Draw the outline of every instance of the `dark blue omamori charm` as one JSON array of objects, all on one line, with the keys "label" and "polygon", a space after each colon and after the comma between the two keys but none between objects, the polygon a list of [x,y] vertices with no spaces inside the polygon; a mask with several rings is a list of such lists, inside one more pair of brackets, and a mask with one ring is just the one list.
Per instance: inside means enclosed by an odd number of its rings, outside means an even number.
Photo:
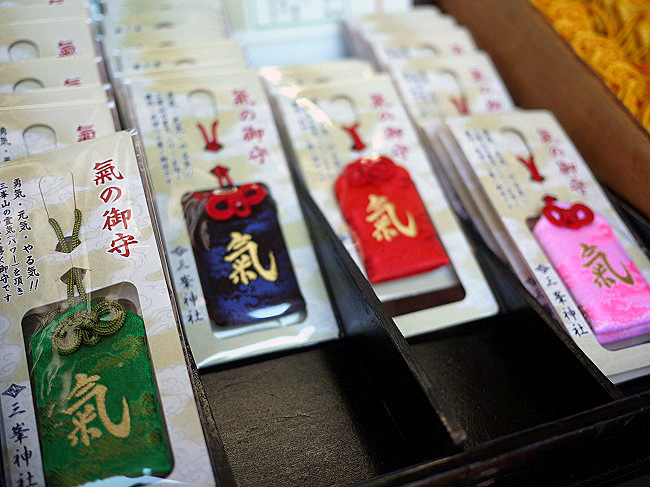
[{"label": "dark blue omamori charm", "polygon": [[214,324],[220,327],[230,327],[262,323],[283,318],[285,322],[297,323],[306,317],[305,302],[299,288],[277,217],[276,206],[265,185],[258,183],[253,183],[214,190],[189,193],[183,197],[184,213],[209,315]]}]

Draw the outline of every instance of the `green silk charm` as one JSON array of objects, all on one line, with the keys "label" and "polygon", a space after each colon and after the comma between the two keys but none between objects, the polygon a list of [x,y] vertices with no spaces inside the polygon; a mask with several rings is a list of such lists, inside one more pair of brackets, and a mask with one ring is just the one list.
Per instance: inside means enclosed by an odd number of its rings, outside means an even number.
[{"label": "green silk charm", "polygon": [[[30,341],[33,370],[34,395],[36,404],[45,474],[48,486],[73,486],[114,476],[138,477],[144,475],[164,477],[172,470],[173,461],[147,346],[143,319],[135,313],[125,310],[124,323],[115,334],[100,337],[93,346],[82,345],[72,352],[63,354],[57,351],[55,330],[74,314],[87,313],[87,304],[81,303],[65,310],[44,328],[34,334]],[[101,305],[101,300],[95,300],[91,306],[91,312]]]},{"label": "green silk charm", "polygon": [[[54,310],[46,315],[43,326],[28,339],[32,368],[33,393],[35,402],[45,478],[49,487],[70,487],[113,477],[165,477],[172,471],[173,461],[149,352],[143,319],[138,314],[127,310],[116,300],[99,297],[89,303],[80,268],[72,268],[67,273],[67,308]],[[49,218],[63,252],[68,254],[80,244],[81,212],[74,208],[75,223],[69,246],[57,221]],[[75,303],[75,287],[79,293],[79,303]]]}]

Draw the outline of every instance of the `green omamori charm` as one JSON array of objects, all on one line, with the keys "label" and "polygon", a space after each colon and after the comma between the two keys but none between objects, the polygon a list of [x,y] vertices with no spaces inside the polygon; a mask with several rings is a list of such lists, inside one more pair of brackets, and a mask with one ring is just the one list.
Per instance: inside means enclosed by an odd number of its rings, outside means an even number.
[{"label": "green omamori charm", "polygon": [[33,371],[33,385],[46,481],[48,486],[74,486],[115,476],[137,477],[148,476],[164,477],[172,471],[173,461],[147,345],[144,323],[139,315],[127,310],[115,301],[99,298],[89,305],[85,302],[68,307],[32,336],[29,342]]}]

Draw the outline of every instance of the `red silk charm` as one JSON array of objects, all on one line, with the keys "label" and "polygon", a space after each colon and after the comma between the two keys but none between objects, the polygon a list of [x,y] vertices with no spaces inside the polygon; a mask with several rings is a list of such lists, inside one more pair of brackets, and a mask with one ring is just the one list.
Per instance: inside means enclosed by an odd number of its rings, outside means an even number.
[{"label": "red silk charm", "polygon": [[366,148],[366,145],[361,138],[357,131],[361,123],[357,122],[350,126],[346,126],[344,125],[340,127],[349,134],[353,142],[352,149],[356,151],[360,151]]},{"label": "red silk charm", "polygon": [[208,134],[203,124],[199,123],[197,125],[201,133],[205,143],[205,151],[215,152],[219,151],[223,147],[218,141],[217,126],[218,128],[218,119],[212,123],[211,132],[211,138]]},{"label": "red silk charm", "polygon": [[592,223],[594,219],[594,213],[590,208],[583,204],[577,203],[566,209],[554,204],[556,198],[548,195],[544,197],[546,204],[542,211],[542,213],[550,223],[556,226],[566,227],[572,229],[578,229]]},{"label": "red silk charm", "polygon": [[467,99],[463,94],[458,98],[451,96],[450,100],[454,105],[458,111],[459,114],[466,115],[470,113]]},{"label": "red silk charm", "polygon": [[248,217],[251,213],[251,208],[261,203],[266,198],[266,189],[261,185],[253,183],[243,185],[237,188],[223,192],[216,192],[209,196],[206,206],[206,212],[209,217],[215,220],[222,221],[227,220],[235,216],[241,218]]},{"label": "red silk charm", "polygon": [[370,282],[377,283],[405,277],[433,270],[441,266],[448,265],[450,261],[437,235],[434,227],[407,170],[397,165],[387,157],[381,156],[377,158],[363,158],[348,164],[335,183],[335,192],[344,217],[349,226],[356,241]]}]

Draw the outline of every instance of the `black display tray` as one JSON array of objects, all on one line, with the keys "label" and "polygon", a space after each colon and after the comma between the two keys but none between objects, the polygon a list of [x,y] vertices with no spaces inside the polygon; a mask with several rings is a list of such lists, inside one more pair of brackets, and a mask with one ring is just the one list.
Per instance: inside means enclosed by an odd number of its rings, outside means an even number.
[{"label": "black display tray", "polygon": [[[250,486],[405,485],[614,485],[650,472],[650,444],[645,440],[650,422],[650,380],[644,378],[616,387],[603,376],[479,238],[470,224],[465,229],[476,248],[477,256],[500,302],[501,311],[497,316],[414,338],[407,344],[305,190],[302,182],[294,173],[301,202],[337,314],[342,333],[342,339],[288,353],[269,355],[210,369],[200,373],[233,474],[221,460],[222,485]],[[634,228],[648,233],[647,222],[627,212]]]},{"label": "black display tray", "polygon": [[[312,200],[297,172],[292,175],[337,315],[342,339],[312,347],[233,363],[199,372],[225,450],[215,448],[222,485],[259,486],[409,485],[464,486],[650,486],[650,376],[614,386],[589,361],[560,326],[540,307],[506,266],[487,247],[468,220],[462,224],[500,304],[499,315],[408,340],[404,339]],[[610,196],[648,254],[650,224],[614,195]]]}]

